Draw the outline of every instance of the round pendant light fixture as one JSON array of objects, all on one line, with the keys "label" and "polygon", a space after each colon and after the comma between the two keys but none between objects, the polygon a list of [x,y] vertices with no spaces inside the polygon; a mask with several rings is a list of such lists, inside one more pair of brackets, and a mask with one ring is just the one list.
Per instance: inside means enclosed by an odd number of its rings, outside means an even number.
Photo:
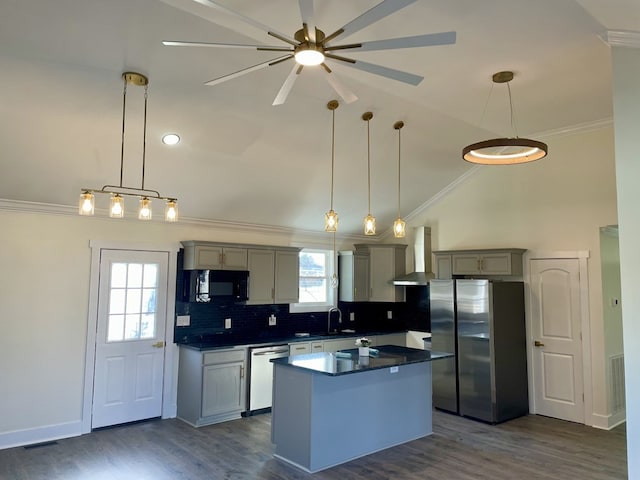
[{"label": "round pendant light fixture", "polygon": [[506,83],[509,96],[510,117],[511,125],[515,135],[513,138],[499,138],[482,141],[464,147],[462,153],[463,159],[472,163],[490,165],[505,165],[518,164],[530,162],[544,158],[548,152],[548,146],[544,143],[539,141],[518,137],[514,118],[511,91],[509,83],[514,77],[513,71],[503,71],[494,74],[492,77],[493,82],[499,84]]}]

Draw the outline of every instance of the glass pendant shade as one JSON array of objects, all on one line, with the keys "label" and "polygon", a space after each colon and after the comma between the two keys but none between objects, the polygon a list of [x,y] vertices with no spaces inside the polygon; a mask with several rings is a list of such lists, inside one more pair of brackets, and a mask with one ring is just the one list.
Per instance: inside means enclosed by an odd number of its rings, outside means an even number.
[{"label": "glass pendant shade", "polygon": [[325,232],[336,232],[337,230],[339,220],[337,212],[332,209],[325,214]]},{"label": "glass pendant shade", "polygon": [[88,191],[84,191],[80,196],[79,203],[79,215],[90,216],[94,215],[95,203],[95,199],[94,194]]},{"label": "glass pendant shade", "polygon": [[116,194],[111,197],[110,204],[109,216],[112,218],[124,218],[124,200],[121,195]]},{"label": "glass pendant shade", "polygon": [[404,238],[405,236],[406,223],[403,219],[399,217],[394,222],[393,229],[394,233],[394,237],[399,238]]},{"label": "glass pendant shade", "polygon": [[166,202],[165,215],[165,221],[170,222],[176,222],[178,219],[178,209],[176,200],[169,200]]},{"label": "glass pendant shade", "polygon": [[364,234],[367,235],[375,235],[376,233],[376,219],[370,214],[369,214],[365,217],[364,222]]},{"label": "glass pendant shade", "polygon": [[140,205],[138,217],[141,220],[152,220],[152,209],[151,202],[146,196],[140,200]]}]

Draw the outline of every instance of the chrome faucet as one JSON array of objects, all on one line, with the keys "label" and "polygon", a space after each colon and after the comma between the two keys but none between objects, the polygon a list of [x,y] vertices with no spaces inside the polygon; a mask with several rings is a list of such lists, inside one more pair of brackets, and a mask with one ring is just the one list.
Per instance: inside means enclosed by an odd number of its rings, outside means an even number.
[{"label": "chrome faucet", "polygon": [[336,311],[338,312],[338,323],[341,324],[342,322],[342,315],[341,310],[337,307],[331,307],[328,312],[327,325],[327,333],[331,333],[331,314]]}]

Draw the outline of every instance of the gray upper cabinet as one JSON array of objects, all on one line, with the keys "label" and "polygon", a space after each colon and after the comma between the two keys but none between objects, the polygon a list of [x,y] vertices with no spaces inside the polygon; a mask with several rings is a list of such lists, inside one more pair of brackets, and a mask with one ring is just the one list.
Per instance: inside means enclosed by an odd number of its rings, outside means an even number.
[{"label": "gray upper cabinet", "polygon": [[442,251],[434,252],[436,262],[438,278],[448,278],[459,275],[488,275],[511,276],[521,276],[523,272],[523,253],[527,250],[521,249],[489,249],[487,250],[476,250]]},{"label": "gray upper cabinet", "polygon": [[299,299],[299,248],[287,248],[269,249],[258,248],[248,249],[249,285],[249,299],[246,304],[253,304],[296,303]]},{"label": "gray upper cabinet", "polygon": [[401,244],[358,244],[354,246],[357,252],[364,251],[369,253],[369,301],[374,302],[405,302],[405,292],[404,287],[399,286],[395,286],[391,283],[394,278],[404,275],[406,272],[405,258],[407,245]]},{"label": "gray upper cabinet", "polygon": [[248,270],[247,248],[214,244],[198,244],[195,242],[183,242],[184,248],[184,264],[183,268],[186,270]]},{"label": "gray upper cabinet", "polygon": [[364,301],[368,301],[370,292],[369,281],[370,274],[369,267],[370,258],[368,252],[341,251],[339,254],[339,300],[349,302]]}]

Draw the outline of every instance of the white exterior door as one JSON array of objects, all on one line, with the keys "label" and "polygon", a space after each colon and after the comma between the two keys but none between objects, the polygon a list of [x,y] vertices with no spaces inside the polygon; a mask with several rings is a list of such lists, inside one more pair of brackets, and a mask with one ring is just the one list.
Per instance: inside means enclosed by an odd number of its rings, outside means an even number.
[{"label": "white exterior door", "polygon": [[167,295],[168,253],[102,249],[100,260],[100,271],[93,402],[91,427],[95,428],[160,416],[162,412],[163,372],[165,345],[165,316]]},{"label": "white exterior door", "polygon": [[534,344],[532,348],[535,413],[565,420],[584,423],[584,409],[583,360],[581,329],[580,290],[579,263],[577,259],[532,259],[530,265],[531,278],[530,293],[532,339]]}]

